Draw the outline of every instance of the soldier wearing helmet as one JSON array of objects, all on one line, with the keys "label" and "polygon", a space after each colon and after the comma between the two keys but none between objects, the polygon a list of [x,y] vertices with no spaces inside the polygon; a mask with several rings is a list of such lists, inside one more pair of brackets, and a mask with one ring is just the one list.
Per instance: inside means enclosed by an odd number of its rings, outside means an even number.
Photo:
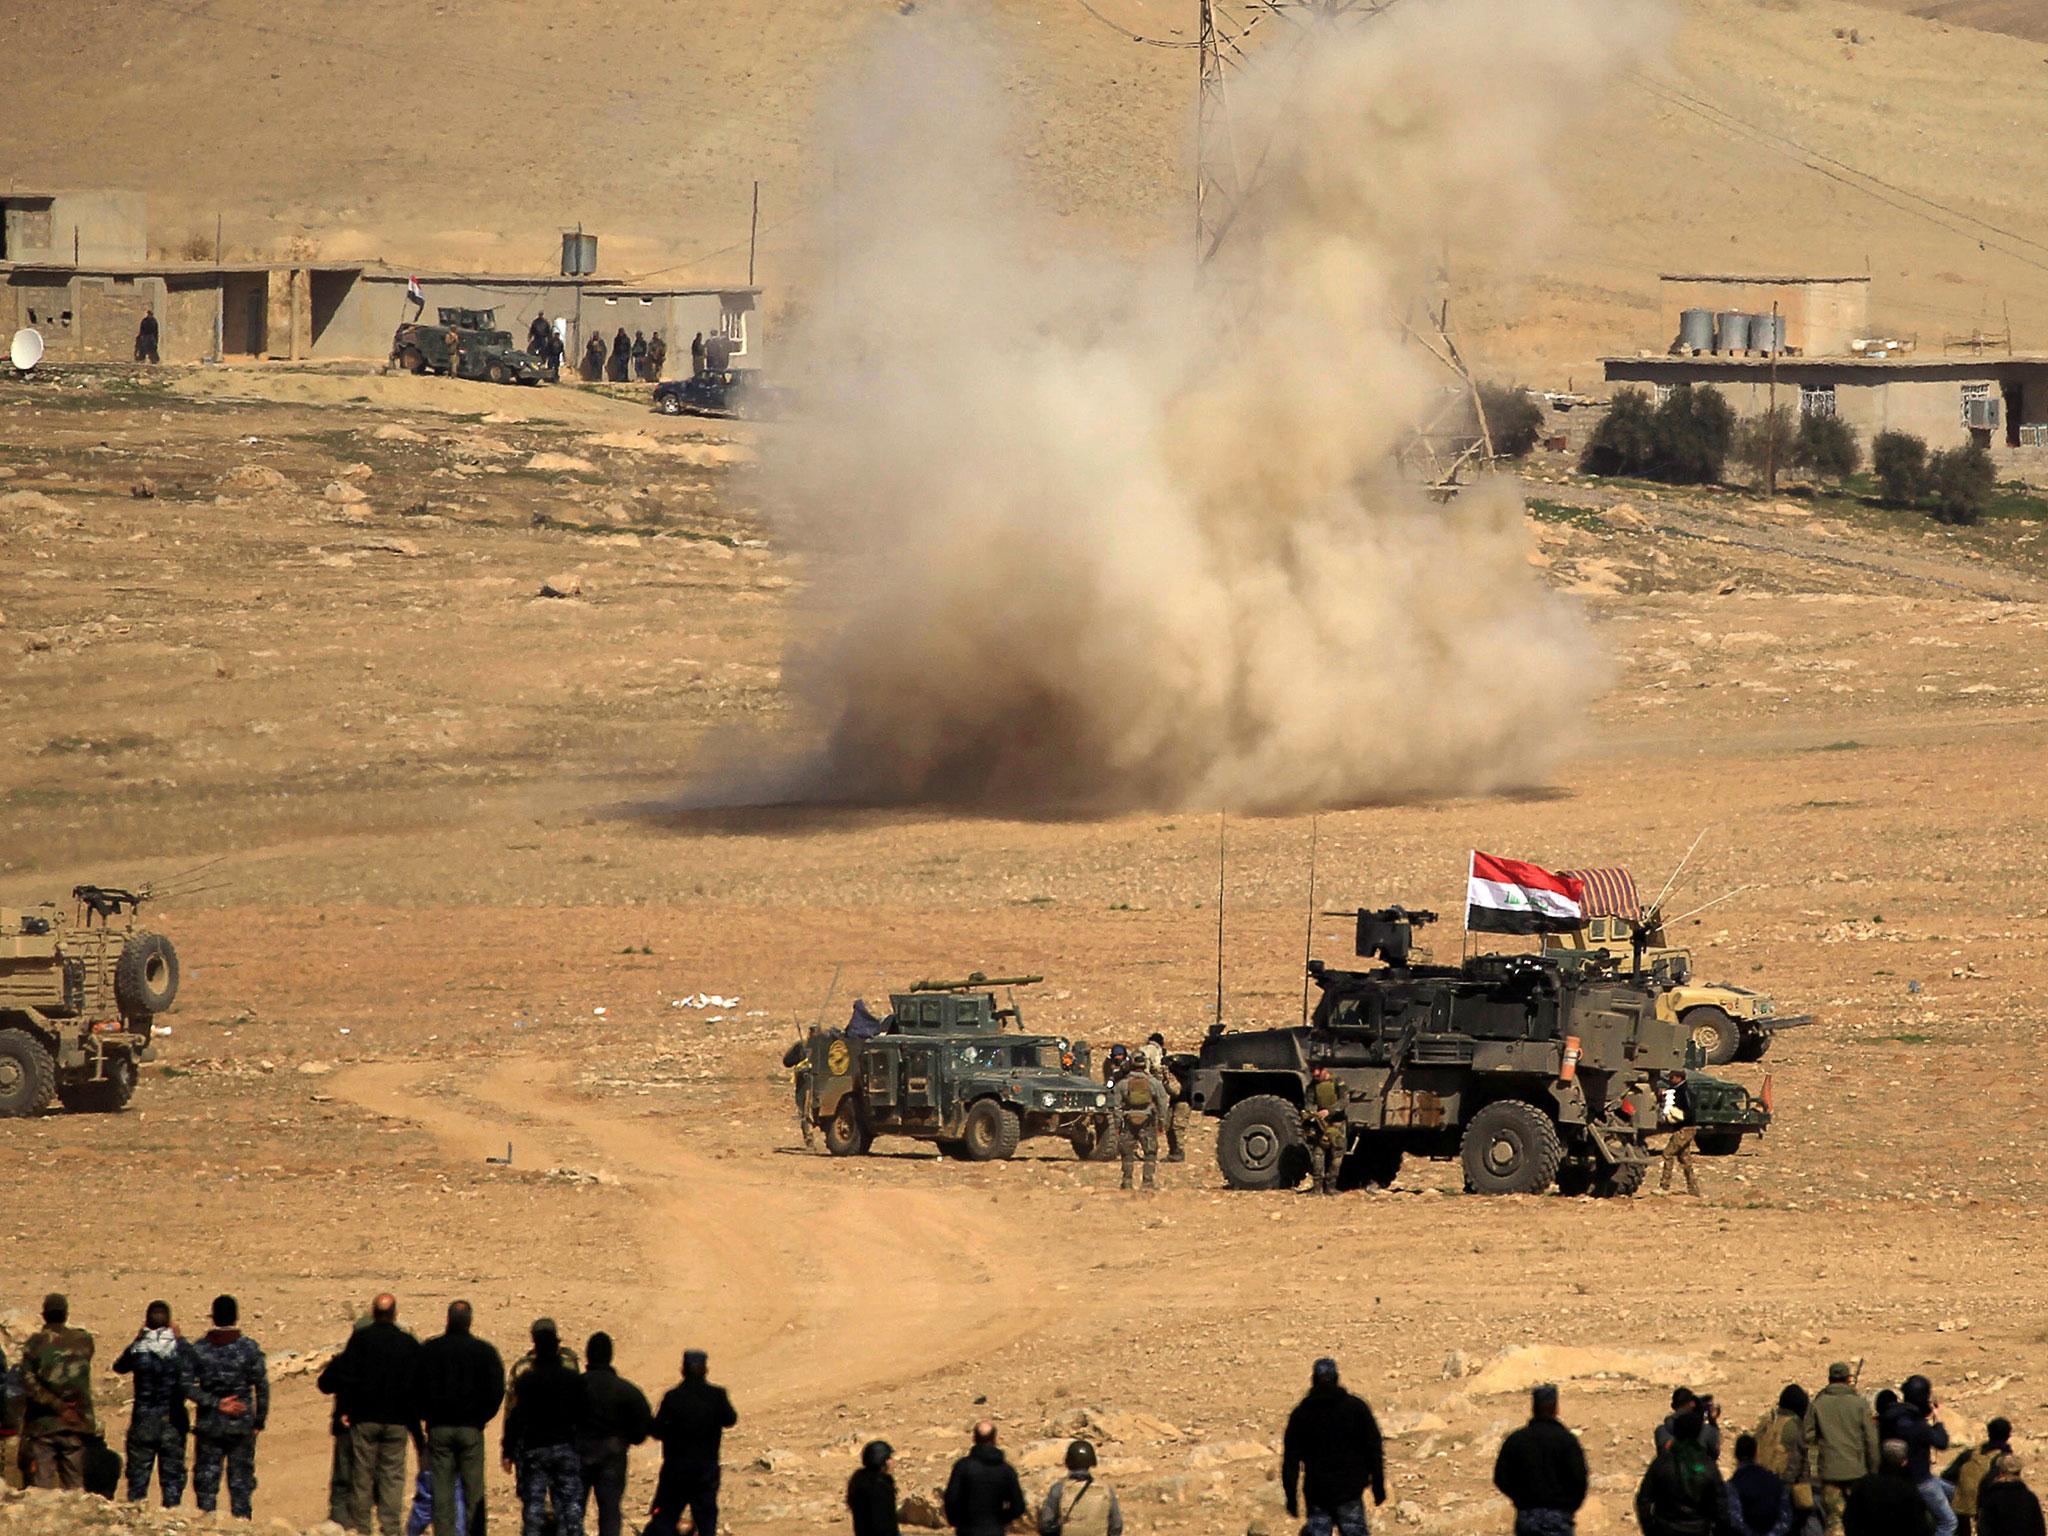
[{"label": "soldier wearing helmet", "polygon": [[1040,1504],[1036,1525],[1041,1536],[1122,1536],[1123,1520],[1115,1491],[1094,1476],[1098,1456],[1091,1442],[1079,1438],[1069,1445],[1065,1456],[1066,1476],[1053,1484]]},{"label": "soldier wearing helmet", "polygon": [[1343,1094],[1327,1066],[1318,1065],[1312,1071],[1308,1093],[1301,1110],[1301,1125],[1304,1144],[1308,1152],[1313,1187],[1324,1195],[1336,1193],[1348,1142],[1348,1128]]},{"label": "soldier wearing helmet", "polygon": [[1659,1106],[1661,1123],[1672,1130],[1662,1151],[1662,1164],[1659,1187],[1661,1193],[1670,1191],[1674,1167],[1682,1170],[1688,1195],[1697,1197],[1700,1193],[1693,1164],[1693,1149],[1699,1132],[1692,1119],[1692,1104],[1684,1072],[1675,1070],[1668,1073]]}]

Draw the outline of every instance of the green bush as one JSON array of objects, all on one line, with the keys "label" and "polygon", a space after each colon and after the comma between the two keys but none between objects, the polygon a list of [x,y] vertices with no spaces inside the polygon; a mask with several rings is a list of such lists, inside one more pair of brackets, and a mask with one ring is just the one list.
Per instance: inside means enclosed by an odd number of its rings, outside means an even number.
[{"label": "green bush", "polygon": [[1793,464],[1796,433],[1790,408],[1781,407],[1744,419],[1736,429],[1733,450],[1735,460],[1753,473],[1761,484],[1773,461],[1781,473]]},{"label": "green bush", "polygon": [[1607,412],[1589,438],[1581,459],[1582,472],[1602,476],[1645,474],[1652,455],[1652,426],[1655,412],[1647,392],[1639,388],[1625,387],[1615,391]]},{"label": "green bush", "polygon": [[1478,393],[1495,454],[1499,457],[1520,458],[1528,455],[1540,438],[1545,419],[1545,406],[1519,385],[1504,386],[1481,383]]},{"label": "green bush", "polygon": [[1983,510],[1996,486],[1996,468],[1988,450],[1974,442],[1967,446],[1935,453],[1928,462],[1927,471],[1933,514],[1938,521],[1954,524],[1974,523]]},{"label": "green bush", "polygon": [[1653,407],[1644,391],[1627,387],[1616,392],[1607,413],[1589,441],[1581,460],[1582,471],[1598,475],[1628,475],[1676,483],[1707,483],[1719,480],[1733,441],[1735,421],[1732,409],[1715,388],[1681,385],[1673,388],[1662,403]]},{"label": "green bush", "polygon": [[1872,444],[1872,469],[1885,501],[1900,505],[1909,505],[1919,502],[1928,492],[1928,455],[1925,441],[1913,434],[1886,430],[1877,435]]},{"label": "green bush", "polygon": [[1853,429],[1838,417],[1832,415],[1808,414],[1801,417],[1793,445],[1793,462],[1818,478],[1839,481],[1856,472],[1861,462],[1861,450]]}]

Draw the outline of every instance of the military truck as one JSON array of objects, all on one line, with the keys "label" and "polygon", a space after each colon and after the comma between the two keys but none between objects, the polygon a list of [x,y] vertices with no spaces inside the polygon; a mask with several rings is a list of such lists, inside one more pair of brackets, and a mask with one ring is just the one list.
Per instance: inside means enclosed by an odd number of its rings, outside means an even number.
[{"label": "military truck", "polygon": [[442,307],[437,310],[438,325],[429,325],[419,321],[401,323],[395,330],[389,363],[414,374],[450,372],[453,352],[457,376],[499,383],[538,384],[547,376],[543,361],[516,346],[510,333],[497,328],[495,310]]},{"label": "military truck", "polygon": [[169,939],[139,926],[137,916],[148,892],[83,884],[73,889],[73,910],[67,915],[52,902],[28,909],[0,909],[0,1118],[38,1114],[55,1099],[71,1111],[112,1112],[127,1105],[136,1086],[139,1065],[153,1056],[151,1021],[173,1005],[179,985],[178,957]]},{"label": "military truck", "polygon": [[1578,930],[1545,936],[1544,953],[1567,957],[1598,953],[1634,968],[1636,940],[1642,943],[1641,963],[1646,967],[1662,967],[1669,981],[1658,992],[1659,1017],[1685,1025],[1707,1066],[1762,1059],[1777,1031],[1815,1023],[1811,1015],[1778,1015],[1771,997],[1728,983],[1694,981],[1690,949],[1669,945],[1660,916],[1653,907],[1636,934],[1637,924],[1625,917],[1592,917]]},{"label": "military truck", "polygon": [[873,1033],[814,1028],[792,1055],[799,1070],[800,1111],[823,1130],[825,1145],[834,1156],[865,1155],[877,1136],[902,1136],[936,1143],[946,1155],[974,1161],[1011,1158],[1025,1137],[1062,1136],[1086,1159],[1104,1142],[1111,1099],[1107,1086],[1063,1065],[1072,1048],[1061,1037],[1024,1033],[1015,1000],[999,1006],[994,990],[1036,983],[1042,977],[988,978],[977,972],[960,981],[918,981],[906,992],[891,994],[891,1013]]},{"label": "military truck", "polygon": [[[1350,1187],[1390,1185],[1408,1156],[1460,1161],[1469,1193],[1630,1195],[1642,1185],[1658,1120],[1660,1077],[1689,1066],[1687,1032],[1658,1014],[1656,976],[1625,977],[1606,956],[1569,959],[1537,953],[1477,955],[1451,967],[1412,961],[1413,930],[1436,914],[1392,908],[1356,911],[1356,951],[1381,963],[1372,970],[1339,970],[1311,960],[1308,973],[1322,994],[1306,1027],[1210,1032],[1189,1082],[1193,1109],[1219,1120],[1217,1158],[1227,1184],[1240,1189],[1292,1188],[1308,1170],[1299,1117],[1312,1070],[1327,1066],[1345,1102],[1348,1150],[1342,1177]],[[1770,1123],[1769,1103],[1736,1084],[1687,1072],[1702,1152],[1730,1152]]]}]

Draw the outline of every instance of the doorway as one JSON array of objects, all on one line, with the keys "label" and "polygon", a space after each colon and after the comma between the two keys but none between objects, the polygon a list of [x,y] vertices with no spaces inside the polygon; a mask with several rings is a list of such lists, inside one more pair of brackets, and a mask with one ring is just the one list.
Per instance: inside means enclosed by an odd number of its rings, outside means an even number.
[{"label": "doorway", "polygon": [[2020,445],[2022,424],[2028,420],[2024,413],[2024,384],[2015,380],[2007,380],[2002,385],[2005,421],[2006,444],[2014,448]]},{"label": "doorway", "polygon": [[260,357],[266,353],[267,344],[268,273],[224,273],[222,292],[223,313],[222,350],[225,355]]}]

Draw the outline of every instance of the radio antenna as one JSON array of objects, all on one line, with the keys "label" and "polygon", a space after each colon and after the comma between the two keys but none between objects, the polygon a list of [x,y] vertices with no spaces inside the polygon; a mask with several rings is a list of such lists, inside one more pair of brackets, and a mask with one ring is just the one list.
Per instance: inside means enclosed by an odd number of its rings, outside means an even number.
[{"label": "radio antenna", "polygon": [[1313,928],[1316,912],[1315,892],[1316,888],[1316,865],[1319,816],[1312,812],[1308,867],[1308,879],[1304,945],[1304,960],[1301,1019],[1304,1027],[1308,1021],[1310,981],[1308,966],[1312,956]]},{"label": "radio antenna", "polygon": [[1218,838],[1217,927],[1214,1015],[1214,1028],[1220,1031],[1223,1025],[1224,948],[1225,937],[1226,855],[1227,811],[1219,809]]},{"label": "radio antenna", "polygon": [[1687,920],[1753,887],[1753,883],[1745,883],[1669,921],[1675,924]]},{"label": "radio antenna", "polygon": [[1709,823],[1702,828],[1685,854],[1666,881],[1656,900],[1650,906],[1648,913],[1654,915],[1661,911],[1662,903],[1685,868],[1711,826]]}]

